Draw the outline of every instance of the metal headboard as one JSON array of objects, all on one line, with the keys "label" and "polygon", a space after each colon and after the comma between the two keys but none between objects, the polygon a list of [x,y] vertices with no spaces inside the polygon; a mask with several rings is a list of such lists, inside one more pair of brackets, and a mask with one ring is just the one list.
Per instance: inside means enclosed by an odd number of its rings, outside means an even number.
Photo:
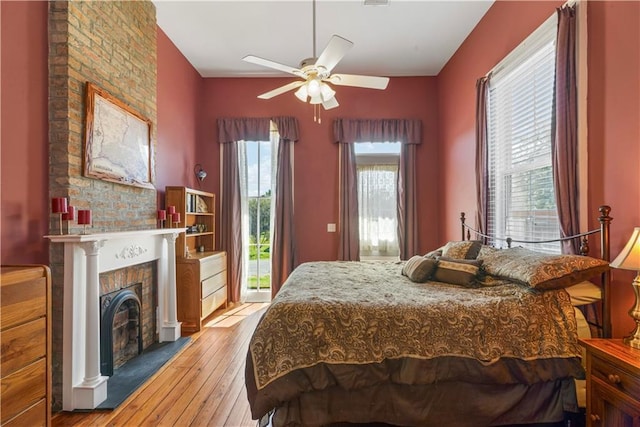
[{"label": "metal headboard", "polygon": [[[482,233],[466,224],[466,217],[464,212],[461,212],[460,220],[461,224],[462,240],[470,240],[472,232],[476,237],[476,239],[486,241],[488,240],[505,242],[510,249],[512,243],[537,244],[559,242],[567,241],[575,239],[580,239],[580,255],[587,255],[589,252],[588,236],[599,233],[601,242],[600,249],[600,258],[610,262],[610,225],[613,218],[609,215],[611,211],[610,205],[603,205],[598,208],[600,214],[598,218],[601,227],[582,233],[557,239],[547,240],[538,240],[534,241],[514,239],[510,237],[495,237]],[[608,338],[611,336],[611,315],[610,288],[610,272],[608,271],[602,274],[602,312],[603,322],[602,329],[603,337]]]}]

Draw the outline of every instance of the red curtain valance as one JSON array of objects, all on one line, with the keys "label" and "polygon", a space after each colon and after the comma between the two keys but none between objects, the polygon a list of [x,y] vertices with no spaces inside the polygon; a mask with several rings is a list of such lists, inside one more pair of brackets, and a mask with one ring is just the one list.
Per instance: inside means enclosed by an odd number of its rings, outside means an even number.
[{"label": "red curtain valance", "polygon": [[285,117],[261,118],[222,118],[217,120],[218,126],[219,142],[224,144],[243,140],[246,141],[266,141],[270,140],[270,122],[273,121],[276,125],[281,139],[285,139],[296,142],[299,138],[299,132],[297,119],[293,117]]},{"label": "red curtain valance", "polygon": [[404,144],[420,144],[422,140],[420,120],[394,119],[349,119],[339,118],[334,121],[334,133],[335,141],[342,143],[365,142],[400,142]]}]

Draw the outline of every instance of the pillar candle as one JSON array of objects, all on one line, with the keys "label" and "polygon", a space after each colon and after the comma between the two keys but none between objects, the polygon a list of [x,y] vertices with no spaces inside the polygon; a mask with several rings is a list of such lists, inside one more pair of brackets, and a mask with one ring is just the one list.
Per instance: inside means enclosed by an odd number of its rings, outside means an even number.
[{"label": "pillar candle", "polygon": [[67,211],[67,198],[56,197],[52,199],[52,213],[66,213]]},{"label": "pillar candle", "polygon": [[166,211],[164,210],[158,210],[157,213],[157,219],[160,220],[166,220]]},{"label": "pillar candle", "polygon": [[176,207],[174,206],[168,206],[167,209],[167,213],[171,215],[175,214],[176,212]]},{"label": "pillar candle", "polygon": [[78,224],[86,224],[90,225],[92,223],[92,219],[91,210],[78,210]]},{"label": "pillar candle", "polygon": [[71,221],[75,220],[75,211],[76,211],[74,206],[68,205],[67,209],[67,213],[65,213],[62,215],[62,219],[67,221]]},{"label": "pillar candle", "polygon": [[179,223],[180,221],[180,213],[173,213],[172,216],[172,221],[175,223]]}]

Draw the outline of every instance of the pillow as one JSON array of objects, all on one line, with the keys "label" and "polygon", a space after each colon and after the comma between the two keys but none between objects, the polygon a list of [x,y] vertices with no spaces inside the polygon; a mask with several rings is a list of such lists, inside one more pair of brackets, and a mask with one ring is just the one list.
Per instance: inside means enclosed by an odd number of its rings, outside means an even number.
[{"label": "pillow", "polygon": [[431,251],[424,255],[425,258],[432,258],[434,259],[438,257],[442,256],[442,254],[444,246],[432,251]]},{"label": "pillow", "polygon": [[571,302],[574,307],[591,304],[602,299],[602,291],[600,287],[589,281],[583,281],[579,283],[568,287],[566,289],[570,296]]},{"label": "pillow", "polygon": [[591,277],[609,270],[609,263],[603,260],[581,255],[547,255],[519,247],[496,251],[482,256],[484,263],[483,267],[486,273],[516,281],[540,290],[564,288],[578,283]]},{"label": "pillow", "polygon": [[483,244],[479,241],[449,241],[444,247],[442,252],[442,256],[453,259],[476,259]]},{"label": "pillow", "polygon": [[448,283],[468,287],[474,287],[483,261],[481,260],[463,260],[444,257],[439,257],[437,267],[433,276],[433,280],[440,282]]},{"label": "pillow", "polygon": [[426,258],[418,255],[414,256],[406,262],[402,270],[402,274],[406,276],[414,282],[424,282],[429,279],[437,265],[437,260],[432,258]]}]

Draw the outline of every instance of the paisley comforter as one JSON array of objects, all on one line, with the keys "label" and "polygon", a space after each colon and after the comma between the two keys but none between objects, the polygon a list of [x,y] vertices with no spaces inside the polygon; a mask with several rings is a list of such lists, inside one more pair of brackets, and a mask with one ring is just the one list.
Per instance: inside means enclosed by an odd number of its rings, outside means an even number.
[{"label": "paisley comforter", "polygon": [[378,387],[426,386],[435,384],[456,383],[485,385],[528,386],[544,383],[552,384],[582,375],[574,312],[568,294],[563,290],[541,292],[512,282],[493,283],[491,287],[469,288],[438,282],[416,283],[401,275],[402,263],[360,262],[314,262],[301,265],[293,272],[263,316],[251,339],[247,356],[246,378],[247,392],[254,418],[260,418],[271,410],[295,401],[295,413],[303,410],[305,396],[324,390],[374,390]]}]

